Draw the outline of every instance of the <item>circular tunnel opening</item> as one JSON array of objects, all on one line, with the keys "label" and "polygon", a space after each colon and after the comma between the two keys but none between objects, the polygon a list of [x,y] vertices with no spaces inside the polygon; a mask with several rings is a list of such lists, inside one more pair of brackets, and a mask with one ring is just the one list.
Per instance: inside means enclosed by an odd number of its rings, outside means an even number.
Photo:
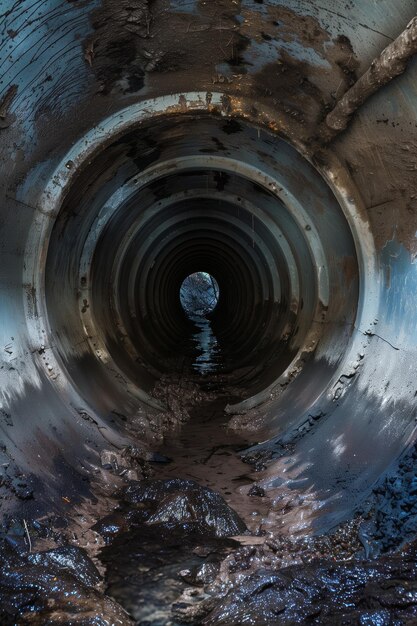
[{"label": "circular tunnel opening", "polygon": [[179,296],[182,307],[188,318],[197,316],[202,317],[206,316],[214,311],[219,301],[219,287],[215,278],[207,272],[199,271],[191,274],[185,278],[181,285]]},{"label": "circular tunnel opening", "polygon": [[[291,145],[274,134],[244,121],[234,122],[232,133],[229,122],[215,115],[162,115],[99,146],[83,166],[69,168],[68,186],[49,239],[45,276],[45,305],[57,357],[81,395],[94,411],[105,416],[116,410],[126,415],[135,411],[135,401],[149,401],[149,392],[162,375],[185,368],[194,369],[186,349],[191,327],[183,308],[188,277],[217,277],[210,294],[210,328],[222,353],[222,372],[244,388],[244,400],[255,405],[286,387],[288,380],[302,379],[303,406],[310,406],[319,391],[324,392],[349,347],[359,301],[359,263],[351,226],[338,200],[320,173]],[[304,410],[300,405],[294,412],[295,417]]]}]

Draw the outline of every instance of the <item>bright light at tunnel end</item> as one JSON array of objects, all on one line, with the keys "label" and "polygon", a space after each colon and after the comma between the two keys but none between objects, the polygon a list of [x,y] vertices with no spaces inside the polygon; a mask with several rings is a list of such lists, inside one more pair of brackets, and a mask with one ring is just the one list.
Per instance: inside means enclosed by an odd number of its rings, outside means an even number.
[{"label": "bright light at tunnel end", "polygon": [[217,282],[213,276],[206,272],[199,271],[191,274],[184,279],[180,289],[180,301],[185,313],[188,317],[197,316],[205,316],[214,311],[218,303],[219,297],[219,287]]}]

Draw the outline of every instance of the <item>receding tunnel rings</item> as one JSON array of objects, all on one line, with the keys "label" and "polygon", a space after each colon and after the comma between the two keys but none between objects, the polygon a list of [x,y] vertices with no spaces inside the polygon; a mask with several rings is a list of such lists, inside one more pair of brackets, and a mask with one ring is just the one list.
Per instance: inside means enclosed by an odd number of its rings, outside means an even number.
[{"label": "receding tunnel rings", "polygon": [[[106,222],[99,216],[103,228],[92,257],[90,274],[96,276],[84,288],[92,293],[90,300],[105,303],[109,298],[113,300],[112,312],[116,312],[116,321],[101,319],[95,326],[103,328],[112,326],[137,345],[136,350],[158,370],[158,364],[151,355],[157,341],[163,340],[166,350],[161,349],[161,360],[166,364],[168,352],[177,351],[173,338],[181,336],[181,323],[174,299],[180,275],[207,262],[214,263],[213,272],[219,272],[218,263],[222,256],[221,270],[227,280],[231,300],[223,310],[222,334],[235,344],[239,341],[248,356],[263,342],[259,330],[268,326],[271,338],[278,344],[283,333],[289,337],[294,330],[295,319],[302,303],[305,317],[313,315],[317,305],[313,292],[318,283],[327,299],[326,269],[317,233],[313,233],[315,246],[308,247],[302,232],[294,246],[305,249],[304,280],[310,279],[311,293],[301,301],[300,284],[301,269],[282,230],[266,209],[256,206],[257,195],[262,189],[259,184],[241,176],[235,180],[230,163],[227,173],[229,185],[237,187],[243,197],[249,186],[253,199],[251,203],[226,192],[223,186],[226,173],[206,169],[213,162],[199,164],[199,168],[182,170],[180,158],[177,176],[156,179],[153,188],[139,186]],[[111,275],[111,293],[97,290],[98,278],[95,266],[102,272],[107,263],[109,268],[102,276]],[[151,203],[156,192],[167,196],[155,206]],[[311,258],[310,250],[320,250],[320,262]],[[176,192],[179,185],[187,191],[184,198]],[[81,299],[81,312],[88,315],[84,302],[85,298]],[[229,283],[240,287],[232,294]],[[111,245],[118,252],[112,257],[109,252]],[[218,189],[218,177],[222,175],[222,189]],[[234,254],[234,268],[228,266]],[[241,334],[240,338],[234,336],[234,328]],[[315,267],[325,270],[316,275]],[[275,209],[272,197],[270,212]],[[263,193],[270,200],[270,191]],[[254,338],[248,345],[247,338]],[[142,211],[134,210],[139,205]],[[238,273],[235,279],[231,272]],[[319,296],[320,306],[324,304]]]},{"label": "receding tunnel rings", "polygon": [[[326,357],[334,342],[341,348],[336,360],[341,363],[349,346],[357,311],[359,291],[359,272],[354,235],[339,203],[321,175],[295,149],[274,134],[240,119],[232,128],[212,103],[222,103],[222,95],[214,94],[209,107],[200,97],[189,103],[187,114],[173,113],[167,98],[151,103],[157,114],[150,115],[150,104],[128,110],[102,123],[69,154],[44,195],[43,217],[38,217],[44,248],[30,249],[28,271],[39,277],[37,299],[55,359],[54,365],[98,413],[97,395],[116,398],[127,392],[139,402],[150,401],[147,393],[160,375],[175,366],[175,355],[187,330],[178,293],[185,278],[202,268],[217,279],[221,297],[213,313],[213,324],[219,337],[231,347],[229,368],[249,372],[247,387],[257,396],[273,386],[297,364],[297,372],[315,351]],[[89,387],[82,383],[81,359],[89,362]],[[44,276],[46,291],[42,289],[41,259],[47,255]],[[328,377],[313,392],[327,389]],[[71,242],[70,249],[62,251],[62,241]],[[48,211],[57,218],[49,222]]]}]

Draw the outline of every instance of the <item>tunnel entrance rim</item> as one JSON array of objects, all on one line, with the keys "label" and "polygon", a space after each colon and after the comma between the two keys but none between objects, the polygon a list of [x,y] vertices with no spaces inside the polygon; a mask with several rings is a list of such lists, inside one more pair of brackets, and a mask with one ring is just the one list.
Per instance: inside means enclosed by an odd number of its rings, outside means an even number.
[{"label": "tunnel entrance rim", "polygon": [[[313,165],[331,189],[337,200],[349,225],[355,243],[360,275],[359,302],[355,326],[361,333],[367,330],[377,314],[378,302],[374,244],[359,197],[351,181],[333,153],[327,152],[325,167],[313,163],[308,147],[292,142],[273,111],[263,109],[262,114],[254,115],[255,103],[247,99],[232,99],[221,93],[191,93],[163,97],[130,106],[111,116],[89,132],[69,151],[51,176],[40,201],[26,250],[25,283],[33,285],[32,296],[25,302],[30,336],[34,345],[48,345],[47,339],[51,334],[44,291],[45,265],[49,242],[55,218],[76,175],[91,158],[116,139],[134,128],[140,128],[142,123],[155,117],[199,112],[221,115],[226,119],[241,118],[246,122],[274,133],[295,147],[297,151]],[[51,350],[48,354],[47,366],[44,359],[41,364],[47,371],[49,377],[62,390],[68,387],[68,375],[56,354]],[[298,354],[277,382],[262,392],[232,407],[231,412],[245,410],[259,404],[269,397],[273,388],[281,381],[286,381],[298,358]],[[343,359],[329,384],[329,388],[340,378],[341,372],[356,360],[360,339],[353,334]],[[152,406],[160,408],[159,404],[144,391],[135,389],[138,398]],[[367,296],[365,305],[364,292]],[[35,309],[37,316],[32,314]]]}]

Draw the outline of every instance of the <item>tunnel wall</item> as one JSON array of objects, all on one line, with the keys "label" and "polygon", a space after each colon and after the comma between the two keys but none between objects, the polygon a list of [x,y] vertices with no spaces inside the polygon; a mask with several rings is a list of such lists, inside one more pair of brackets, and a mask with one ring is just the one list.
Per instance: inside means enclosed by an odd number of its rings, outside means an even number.
[{"label": "tunnel wall", "polygon": [[[188,115],[237,120],[260,133],[260,142],[283,141],[276,154],[297,154],[304,171],[314,171],[336,201],[349,227],[356,252],[359,287],[344,329],[342,315],[328,324],[316,319],[321,338],[310,350],[308,331],[281,374],[255,380],[252,396],[228,410],[263,450],[275,450],[285,436],[294,442],[290,456],[274,461],[266,471],[263,484],[275,490],[289,486],[308,496],[300,517],[289,521],[290,528],[317,523],[330,525],[344,516],[413,439],[415,426],[415,372],[416,342],[415,301],[416,197],[415,155],[417,143],[416,88],[417,62],[413,59],[404,75],[393,81],[359,110],[348,130],[328,146],[321,145],[317,129],[325,114],[381,50],[401,32],[416,10],[413,2],[367,4],[362,2],[266,2],[105,2],[19,2],[2,8],[2,24],[0,98],[2,192],[0,265],[2,354],[1,405],[3,496],[6,509],[15,507],[15,496],[35,495],[35,509],[64,506],[61,496],[69,494],[74,501],[89,493],[85,478],[98,468],[100,450],[111,445],[122,447],[132,442],[118,414],[140,416],[145,425],[141,432],[143,443],[150,439],[145,420],[162,409],[148,394],[155,376],[142,367],[140,384],[121,381],[119,370],[101,366],[82,332],[77,336],[66,331],[79,325],[79,314],[71,304],[61,310],[59,323],[48,307],[52,299],[70,302],[77,288],[67,267],[63,273],[68,283],[53,281],[47,267],[48,254],[67,264],[71,243],[51,237],[63,219],[62,207],[100,153],[113,156],[94,175],[102,178],[96,206],[134,172],[125,165],[117,170],[117,161],[107,148],[125,134]],[[299,170],[288,168],[285,179],[304,203],[311,186],[300,185]],[[261,170],[279,168],[275,159],[258,163]],[[65,214],[76,227],[77,212]]]}]

